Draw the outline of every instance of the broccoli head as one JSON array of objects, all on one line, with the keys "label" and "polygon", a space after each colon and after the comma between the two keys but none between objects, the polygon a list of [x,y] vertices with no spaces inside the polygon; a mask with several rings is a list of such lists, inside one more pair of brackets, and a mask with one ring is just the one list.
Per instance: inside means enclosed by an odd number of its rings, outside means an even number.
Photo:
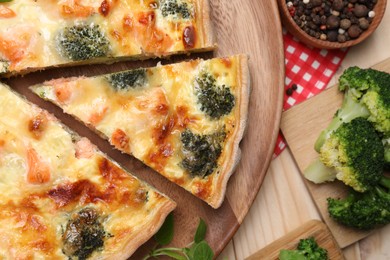
[{"label": "broccoli head", "polygon": [[372,229],[390,223],[390,180],[388,177],[382,176],[379,184],[372,189],[364,193],[361,193],[351,190],[348,196],[343,199],[328,198],[328,211],[331,218],[340,223],[346,226],[364,230]]},{"label": "broccoli head", "polygon": [[57,36],[57,45],[60,51],[61,55],[73,61],[79,61],[102,57],[106,57],[110,50],[110,43],[109,41],[101,30],[99,25],[89,24],[81,24],[63,28]]},{"label": "broccoli head", "polygon": [[230,88],[224,85],[221,86],[217,85],[216,80],[211,74],[207,72],[203,72],[196,78],[195,83],[196,81],[195,90],[198,98],[198,102],[200,105],[200,109],[207,114],[210,118],[214,119],[218,119],[224,115],[229,114],[232,110],[235,104],[235,96],[231,93]]},{"label": "broccoli head", "polygon": [[305,239],[301,239],[298,244],[297,249],[293,250],[281,250],[279,255],[279,259],[282,260],[327,260],[328,258],[328,253],[326,249],[320,247],[315,240],[314,237],[310,237]]},{"label": "broccoli head", "polygon": [[202,178],[211,174],[217,166],[217,162],[221,154],[222,150],[222,143],[224,142],[226,135],[225,131],[220,131],[213,134],[207,135],[202,135],[196,134],[187,129],[181,135],[181,140],[183,147],[183,155],[184,157],[180,165],[189,172],[192,177],[198,176]]},{"label": "broccoli head", "polygon": [[366,106],[370,113],[368,120],[374,123],[374,125],[378,131],[384,133],[386,136],[390,136],[390,74],[380,71],[372,69],[361,69],[357,67],[351,67],[346,70],[340,78],[339,83],[339,89],[342,91],[349,91],[353,97],[357,102],[360,102]]},{"label": "broccoli head", "polygon": [[130,88],[134,88],[144,86],[146,82],[147,78],[146,77],[146,69],[135,69],[133,70],[132,70],[121,72],[110,74],[106,76],[107,79],[110,84],[114,89],[119,90],[126,90]]},{"label": "broccoli head", "polygon": [[175,18],[189,19],[192,17],[192,13],[191,8],[186,2],[181,2],[177,0],[160,0],[160,9],[164,17],[171,16]]},{"label": "broccoli head", "polygon": [[[384,164],[384,149],[381,139],[372,125],[367,119],[361,117],[352,120],[348,123],[344,123],[332,133],[321,148],[319,156],[320,161],[326,166],[322,168],[318,167],[314,169],[309,167],[304,173],[305,177],[314,182],[319,183],[325,181],[331,181],[335,177],[354,189],[359,192],[363,192],[368,190],[377,185],[382,176]],[[329,179],[325,178],[329,175]]]},{"label": "broccoli head", "polygon": [[344,99],[342,106],[336,113],[330,125],[321,133],[316,142],[315,148],[318,153],[325,140],[330,136],[330,134],[344,122],[348,122],[357,117],[364,117],[374,124],[375,128],[385,136],[390,136],[390,74],[372,69],[363,69],[356,67],[350,67],[343,72],[339,79],[339,90],[345,92]]}]

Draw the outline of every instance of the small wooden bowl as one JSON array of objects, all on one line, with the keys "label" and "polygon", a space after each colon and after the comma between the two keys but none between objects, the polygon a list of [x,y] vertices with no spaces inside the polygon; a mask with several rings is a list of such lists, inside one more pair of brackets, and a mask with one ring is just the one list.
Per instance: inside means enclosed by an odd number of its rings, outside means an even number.
[{"label": "small wooden bowl", "polygon": [[384,15],[386,8],[387,0],[378,0],[373,10],[375,12],[375,16],[373,20],[368,29],[363,32],[358,38],[351,40],[347,41],[343,43],[326,41],[318,39],[309,35],[300,28],[295,22],[291,16],[289,12],[287,7],[286,0],[277,0],[281,17],[282,22],[286,29],[297,38],[302,42],[306,44],[317,48],[324,49],[336,49],[348,47],[355,45],[361,42],[371,35],[375,31],[382,19]]}]

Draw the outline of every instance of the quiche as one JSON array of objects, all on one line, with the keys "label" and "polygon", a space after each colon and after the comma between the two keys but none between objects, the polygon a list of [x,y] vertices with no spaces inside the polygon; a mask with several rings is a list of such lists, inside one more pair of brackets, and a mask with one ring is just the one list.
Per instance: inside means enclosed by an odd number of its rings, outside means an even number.
[{"label": "quiche", "polygon": [[161,226],[165,218],[176,206],[174,202],[125,171],[99,151],[86,138],[82,138],[69,131],[49,113],[29,103],[13,93],[6,85],[0,84],[0,255],[0,259],[126,259],[143,243],[147,241]]},{"label": "quiche", "polygon": [[13,0],[0,3],[0,75],[9,75],[42,69],[48,67],[102,62],[109,63],[120,60],[167,56],[174,54],[213,50],[215,46],[209,14],[209,5],[208,0],[33,0]]},{"label": "quiche", "polygon": [[248,58],[246,54],[206,60],[199,59],[168,65],[137,69],[92,77],[61,78],[48,81],[30,88],[41,97],[54,103],[63,109],[63,111],[77,118],[105,138],[115,147],[124,153],[132,155],[168,179],[184,188],[213,207],[218,208],[223,201],[228,180],[240,159],[240,151],[239,144],[242,139],[247,120],[250,86],[249,81]]}]

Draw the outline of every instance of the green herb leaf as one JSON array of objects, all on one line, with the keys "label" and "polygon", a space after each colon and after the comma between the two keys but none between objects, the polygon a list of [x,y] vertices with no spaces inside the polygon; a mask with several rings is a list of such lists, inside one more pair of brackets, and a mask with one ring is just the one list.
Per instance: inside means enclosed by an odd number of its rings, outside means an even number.
[{"label": "green herb leaf", "polygon": [[153,257],[160,256],[168,256],[174,259],[179,260],[188,260],[188,258],[181,253],[176,251],[177,250],[172,251],[169,249],[163,249],[165,250],[160,250],[159,252],[152,255]]},{"label": "green herb leaf", "polygon": [[[161,256],[168,256],[174,259],[179,260],[212,260],[214,256],[214,253],[211,248],[208,244],[204,239],[207,231],[207,226],[205,222],[201,219],[200,219],[194,238],[194,242],[192,242],[183,248],[170,247],[160,248],[155,249],[151,250],[149,254],[144,257],[143,260],[146,260],[150,258]],[[168,244],[172,241],[173,237],[174,230],[174,222],[173,215],[171,212],[167,217],[164,223],[158,232],[154,236],[159,245],[164,245]]]},{"label": "green herb leaf", "polygon": [[166,251],[164,255],[168,256],[177,260],[188,260],[187,257],[186,257],[179,253],[170,251]]},{"label": "green herb leaf", "polygon": [[174,259],[179,260],[188,260],[188,259],[185,255],[185,251],[179,248],[159,248],[161,249],[156,249],[151,251],[148,255],[143,258],[143,260],[146,260],[150,258],[155,258],[159,256],[168,256]]},{"label": "green herb leaf", "polygon": [[186,247],[182,249],[184,250],[183,251],[186,256],[190,259],[193,259],[193,247],[190,248]]},{"label": "green herb leaf", "polygon": [[194,238],[194,242],[197,243],[198,243],[205,239],[206,232],[207,230],[207,226],[204,220],[202,219],[200,219],[196,232]]},{"label": "green herb leaf", "polygon": [[161,245],[166,245],[170,243],[172,241],[174,233],[174,220],[173,215],[174,214],[170,213],[165,220],[163,224],[159,230],[154,236],[156,241]]},{"label": "green herb leaf", "polygon": [[214,256],[214,253],[206,241],[202,241],[194,247],[193,260],[212,260]]},{"label": "green herb leaf", "polygon": [[11,2],[13,0],[0,0],[0,3],[7,2]]}]

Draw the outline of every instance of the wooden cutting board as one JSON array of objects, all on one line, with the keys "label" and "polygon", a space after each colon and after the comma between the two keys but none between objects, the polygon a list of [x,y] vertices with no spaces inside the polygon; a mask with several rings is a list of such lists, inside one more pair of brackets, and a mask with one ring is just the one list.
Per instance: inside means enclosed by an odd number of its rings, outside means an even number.
[{"label": "wooden cutting board", "polygon": [[318,245],[328,251],[328,255],[329,259],[335,260],[339,260],[344,259],[342,252],[326,225],[322,222],[318,220],[312,220],[307,222],[301,226],[282,237],[250,256],[245,260],[258,260],[262,259],[273,260],[277,260],[279,255],[280,250],[284,249],[289,250],[296,249],[300,239],[304,239],[310,237],[314,237]]},{"label": "wooden cutting board", "polygon": [[[342,105],[343,94],[338,91],[338,86],[333,86],[320,94],[290,109],[282,114],[281,128],[291,151],[301,172],[309,165],[311,161],[319,156],[314,149],[314,144],[321,131],[328,125],[337,109]],[[343,248],[367,236],[370,232],[359,231],[339,225],[328,216],[326,199],[329,197],[340,198],[345,197],[347,193],[347,188],[340,182],[336,182],[317,185],[310,182],[306,181],[307,186],[325,222],[329,227],[340,247]],[[372,68],[380,70],[390,72],[390,59],[388,59]]]}]

